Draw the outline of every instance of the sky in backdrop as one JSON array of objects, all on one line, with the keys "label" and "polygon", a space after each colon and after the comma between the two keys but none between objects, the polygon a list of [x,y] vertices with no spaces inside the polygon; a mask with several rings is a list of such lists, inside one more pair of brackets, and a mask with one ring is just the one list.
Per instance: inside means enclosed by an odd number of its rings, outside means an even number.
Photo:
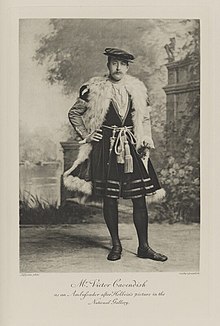
[{"label": "sky in backdrop", "polygon": [[[67,114],[69,109],[75,100],[76,94],[69,97],[63,95],[62,92],[61,86],[55,85],[52,86],[47,83],[46,78],[46,67],[38,64],[33,58],[35,51],[39,46],[39,39],[50,31],[49,20],[47,19],[22,19],[20,22],[19,39],[20,37],[19,66],[19,92],[20,96],[19,105],[19,115],[22,126],[27,127],[32,130],[41,128],[51,131],[57,131],[63,123],[68,122]],[[54,132],[54,140],[60,140],[60,133]]]},{"label": "sky in backdrop", "polygon": [[[63,89],[62,85],[55,83],[51,85],[46,81],[47,71],[47,64],[40,65],[33,59],[35,52],[40,46],[40,40],[53,30],[49,23],[49,19],[20,19],[20,25],[19,36],[20,40],[19,59],[20,57],[19,68],[20,77],[19,84],[20,89],[19,94],[20,98],[19,103],[20,130],[25,131],[23,139],[28,138],[31,130],[42,136],[47,136],[59,146],[59,142],[67,140],[68,136],[64,124],[68,125],[68,112],[70,108],[75,101],[77,93],[73,92],[67,96],[62,93]],[[163,20],[163,22],[156,20],[151,20],[144,23],[145,29],[142,36],[141,42],[143,42],[144,55],[140,56],[142,61],[139,64],[142,74],[146,75],[154,69],[149,79],[150,87],[153,91],[152,94],[159,102],[158,113],[161,117],[161,104],[165,109],[165,102],[166,98],[162,87],[166,85],[167,71],[165,65],[167,61],[164,45],[168,42],[170,37],[172,37],[174,32],[177,39],[178,48],[181,49],[185,41],[186,30],[191,28],[189,23],[188,27],[183,24],[178,20]],[[67,37],[60,40],[64,46],[67,42],[67,47],[77,39],[79,43],[81,35],[78,31],[76,26],[71,22],[64,22],[67,24],[66,29],[68,36],[61,34],[62,38]],[[103,22],[94,20],[91,30],[93,38],[89,32],[87,36],[90,37],[90,46],[94,46],[95,44],[93,39],[96,35],[98,29],[101,34],[101,41],[105,40],[101,46],[102,49],[107,37],[103,37],[102,32],[102,28],[97,28],[96,24],[102,24]],[[109,37],[108,41],[114,40],[114,32],[118,31],[119,35],[123,34],[120,30],[121,26],[120,21],[115,23],[115,30],[106,26]],[[78,78],[77,71],[81,73],[85,67],[76,65],[73,83],[77,82]],[[95,65],[86,65],[86,72],[91,69],[92,74],[99,73],[93,70]],[[103,69],[102,62],[98,61],[99,69]],[[84,29],[88,28],[88,22],[85,20]],[[136,29],[142,27],[133,22]],[[85,37],[84,46],[88,45]],[[99,59],[104,63],[106,58]],[[75,26],[76,35],[72,29]],[[123,33],[127,34],[127,28]],[[138,64],[134,69],[138,70]],[[147,57],[145,51],[149,52]],[[148,51],[149,48],[154,51]],[[161,75],[160,68],[163,72]],[[77,44],[76,50],[79,48]],[[157,58],[155,62],[154,57]]]}]

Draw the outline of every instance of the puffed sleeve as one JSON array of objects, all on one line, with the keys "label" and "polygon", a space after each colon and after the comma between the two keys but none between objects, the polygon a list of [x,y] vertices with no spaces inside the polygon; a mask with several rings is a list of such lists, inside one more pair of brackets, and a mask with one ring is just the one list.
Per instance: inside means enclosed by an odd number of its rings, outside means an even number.
[{"label": "puffed sleeve", "polygon": [[78,134],[82,139],[85,139],[88,135],[89,134],[85,126],[83,119],[83,115],[87,110],[87,106],[89,91],[88,85],[84,85],[80,88],[79,95],[79,96],[74,104],[69,111],[68,116],[70,122]]},{"label": "puffed sleeve", "polygon": [[83,100],[87,102],[88,102],[89,89],[88,85],[83,85],[80,89],[79,93],[79,97]]}]

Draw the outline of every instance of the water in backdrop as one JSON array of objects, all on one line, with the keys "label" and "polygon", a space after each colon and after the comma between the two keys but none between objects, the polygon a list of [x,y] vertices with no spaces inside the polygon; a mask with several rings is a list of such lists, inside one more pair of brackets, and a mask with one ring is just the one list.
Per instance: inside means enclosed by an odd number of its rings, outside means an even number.
[{"label": "water in backdrop", "polygon": [[23,163],[25,164],[20,163],[19,168],[19,181],[20,193],[27,198],[30,195],[37,196],[40,200],[45,201],[51,204],[60,205],[60,182],[62,171],[62,164],[59,162],[45,162],[38,165],[29,163]]},{"label": "water in backdrop", "polygon": [[[19,168],[19,189],[22,197],[28,198],[32,195],[37,198],[42,202],[46,202],[58,206],[60,205],[61,193],[61,176],[63,172],[63,167],[61,162],[45,162],[38,165],[29,163],[20,163]],[[131,200],[119,199],[119,205],[130,207],[132,206]]]}]

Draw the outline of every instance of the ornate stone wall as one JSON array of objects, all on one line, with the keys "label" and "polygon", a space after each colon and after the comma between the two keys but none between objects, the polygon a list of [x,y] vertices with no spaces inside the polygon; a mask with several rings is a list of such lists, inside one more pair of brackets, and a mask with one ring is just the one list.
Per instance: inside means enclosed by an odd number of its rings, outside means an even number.
[{"label": "ornate stone wall", "polygon": [[[172,150],[172,146],[176,146],[176,135],[180,133],[182,126],[182,120],[185,116],[189,116],[189,117],[193,115],[192,109],[193,105],[192,104],[195,99],[199,96],[200,92],[200,79],[198,65],[196,70],[195,67],[195,61],[187,60],[181,61],[175,61],[169,62],[166,66],[168,70],[168,85],[164,89],[167,96],[166,120],[167,132],[168,136],[169,134],[168,148]],[[192,134],[192,138],[199,130],[198,121],[192,120]],[[196,131],[193,127],[193,123],[196,127]]]}]

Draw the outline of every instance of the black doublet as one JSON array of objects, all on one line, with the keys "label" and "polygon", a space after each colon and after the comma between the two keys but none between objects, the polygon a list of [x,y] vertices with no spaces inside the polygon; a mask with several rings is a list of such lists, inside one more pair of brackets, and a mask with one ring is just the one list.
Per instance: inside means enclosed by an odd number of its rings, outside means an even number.
[{"label": "black doublet", "polygon": [[[131,97],[129,96],[128,106],[124,118],[120,117],[118,110],[115,104],[111,101],[102,128],[101,126],[103,138],[98,142],[93,142],[93,148],[88,159],[76,168],[71,174],[78,177],[92,182],[93,196],[104,197],[131,199],[154,194],[156,190],[161,188],[150,159],[148,161],[148,172],[143,163],[143,162],[131,141],[128,139],[130,150],[133,160],[133,173],[124,173],[124,164],[117,163],[117,156],[115,152],[115,144],[114,144],[111,152],[109,151],[110,147],[110,139],[113,130],[104,126],[133,127],[132,114],[133,110]],[[83,100],[85,100],[85,95],[84,96]]]}]

